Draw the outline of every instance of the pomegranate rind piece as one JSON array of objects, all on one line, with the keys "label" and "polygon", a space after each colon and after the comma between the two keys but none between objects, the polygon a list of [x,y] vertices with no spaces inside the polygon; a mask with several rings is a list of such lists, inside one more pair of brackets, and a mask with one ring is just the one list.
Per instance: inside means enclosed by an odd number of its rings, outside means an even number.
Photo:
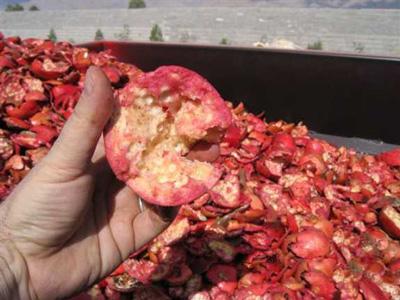
[{"label": "pomegranate rind piece", "polygon": [[326,235],[321,231],[317,229],[309,228],[297,234],[296,243],[291,245],[291,250],[298,256],[304,258],[311,258],[322,257],[328,254],[330,249],[330,241]]},{"label": "pomegranate rind piece", "polygon": [[389,205],[388,205],[382,209],[379,215],[379,220],[383,229],[386,230],[384,231],[393,237],[393,238],[400,239],[400,214],[393,206]]},{"label": "pomegranate rind piece", "polygon": [[214,264],[207,272],[207,276],[208,280],[214,284],[217,284],[221,282],[236,282],[237,280],[237,271],[235,267],[231,265],[223,264]]},{"label": "pomegranate rind piece", "polygon": [[238,176],[229,174],[219,181],[212,189],[209,193],[213,202],[220,206],[228,208],[235,208],[241,205],[240,192],[240,184]]},{"label": "pomegranate rind piece", "polygon": [[188,203],[204,194],[214,186],[222,174],[221,169],[207,162],[201,162],[197,160],[191,160],[185,157],[195,143],[206,138],[209,132],[228,128],[232,120],[231,112],[216,90],[203,78],[194,72],[178,66],[166,66],[149,73],[142,73],[135,77],[122,91],[117,94],[114,112],[105,131],[105,142],[106,154],[111,167],[119,180],[126,182],[140,197],[151,203],[164,206],[174,206]]},{"label": "pomegranate rind piece", "polygon": [[222,240],[212,240],[208,243],[208,247],[220,258],[225,262],[230,262],[234,260],[236,253],[235,249],[229,242]]},{"label": "pomegranate rind piece", "polygon": [[190,295],[188,299],[191,300],[211,300],[211,298],[208,292],[206,291],[200,291],[202,292],[197,292],[191,295]]},{"label": "pomegranate rind piece", "polygon": [[139,284],[138,280],[137,280],[126,273],[124,273],[117,275],[108,277],[106,280],[107,280],[108,287],[116,291],[124,293],[132,292],[138,285]]},{"label": "pomegranate rind piece", "polygon": [[360,281],[359,284],[360,290],[362,294],[363,294],[365,299],[370,300],[385,300],[389,299],[386,295],[373,281],[368,278],[364,276]]},{"label": "pomegranate rind piece", "polygon": [[306,281],[310,284],[310,288],[316,295],[324,298],[325,299],[333,299],[336,292],[336,289],[334,283],[331,278],[330,278],[326,275],[320,272],[316,271],[311,271],[313,272],[307,272],[303,275]]},{"label": "pomegranate rind piece", "polygon": [[191,269],[185,264],[180,264],[182,265],[176,266],[174,267],[171,273],[165,280],[172,286],[178,286],[183,284],[189,280],[192,275],[193,274]]},{"label": "pomegranate rind piece", "polygon": [[171,225],[156,238],[152,241],[148,248],[150,252],[157,253],[165,246],[169,246],[179,241],[188,235],[190,231],[190,224],[187,218],[180,219],[176,218]]},{"label": "pomegranate rind piece", "polygon": [[145,284],[147,284],[151,281],[152,277],[152,274],[156,271],[157,267],[158,266],[150,261],[131,259],[128,260],[124,261],[123,266],[123,267],[128,274],[139,281]]},{"label": "pomegranate rind piece", "polygon": [[379,158],[390,166],[395,167],[400,167],[400,148],[396,148],[396,149],[382,153],[378,156]]}]

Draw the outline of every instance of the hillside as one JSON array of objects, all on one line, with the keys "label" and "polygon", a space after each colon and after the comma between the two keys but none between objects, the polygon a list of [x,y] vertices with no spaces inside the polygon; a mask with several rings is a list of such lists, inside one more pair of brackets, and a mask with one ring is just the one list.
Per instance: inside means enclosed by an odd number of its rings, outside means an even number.
[{"label": "hillside", "polygon": [[[148,7],[237,7],[271,7],[324,8],[371,8],[400,9],[400,0],[145,0]],[[0,0],[0,7],[4,7],[8,4],[21,3],[26,7],[33,5],[37,6],[42,10],[58,10],[81,9],[98,9],[121,8],[126,8],[128,4],[128,0]]]},{"label": "hillside", "polygon": [[398,26],[400,18],[400,10],[348,9],[294,8],[234,7],[208,7],[188,8],[164,7],[139,10],[135,9],[85,10],[25,12],[8,13],[0,11],[0,31],[7,35],[19,35],[23,37],[46,37],[49,33],[50,28],[54,28],[58,38],[62,40],[72,40],[76,42],[82,42],[92,40],[97,29],[101,29],[106,39],[126,39],[148,41],[151,28],[155,23],[160,25],[165,40],[171,42],[187,42],[207,44],[219,44],[224,37],[232,45],[242,45],[249,46],[258,41],[266,41],[270,42],[275,39],[283,39],[291,41],[303,48],[320,40],[323,44],[323,49],[333,51],[361,51],[372,54],[400,55],[400,27]]}]

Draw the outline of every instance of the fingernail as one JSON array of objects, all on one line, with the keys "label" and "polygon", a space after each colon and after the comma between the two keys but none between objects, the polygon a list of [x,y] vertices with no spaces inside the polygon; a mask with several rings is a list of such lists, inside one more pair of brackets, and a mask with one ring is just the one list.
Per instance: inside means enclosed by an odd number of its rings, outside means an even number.
[{"label": "fingernail", "polygon": [[84,93],[87,95],[91,95],[93,91],[94,87],[94,80],[93,78],[94,74],[93,74],[95,70],[94,67],[89,67],[89,68],[86,73],[86,75],[84,87]]}]

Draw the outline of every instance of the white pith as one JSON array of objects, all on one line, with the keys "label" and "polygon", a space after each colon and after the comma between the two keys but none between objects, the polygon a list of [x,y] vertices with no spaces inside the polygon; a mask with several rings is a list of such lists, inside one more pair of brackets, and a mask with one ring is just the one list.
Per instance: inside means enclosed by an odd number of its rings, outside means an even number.
[{"label": "white pith", "polygon": [[227,203],[234,203],[237,199],[237,185],[236,183],[229,180],[224,180],[226,181],[220,181],[217,185],[213,187],[213,191],[219,194],[224,198]]},{"label": "white pith", "polygon": [[392,221],[396,228],[400,228],[400,215],[394,208],[390,207],[386,207],[384,210],[384,214],[386,215],[388,219]]},{"label": "white pith", "polygon": [[179,135],[177,129],[177,120],[182,124],[189,124],[191,120],[198,120],[197,112],[199,112],[201,106],[192,103],[188,101],[183,101],[179,109],[174,117],[169,116],[152,96],[145,95],[142,91],[134,96],[136,97],[132,105],[128,107],[121,108],[118,116],[117,129],[125,139],[122,143],[124,143],[128,150],[126,156],[129,161],[131,161],[130,174],[134,177],[151,178],[159,183],[173,183],[174,187],[178,188],[187,184],[191,178],[198,181],[205,181],[213,174],[214,169],[211,164],[194,160],[190,160],[184,157],[189,151],[191,146],[198,140],[205,136],[207,132],[201,132],[197,131],[195,135]]}]

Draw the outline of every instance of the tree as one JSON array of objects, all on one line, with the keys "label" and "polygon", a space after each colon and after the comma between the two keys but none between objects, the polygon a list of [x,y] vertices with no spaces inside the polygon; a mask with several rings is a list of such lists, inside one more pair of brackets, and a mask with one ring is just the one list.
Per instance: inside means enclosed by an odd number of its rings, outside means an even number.
[{"label": "tree", "polygon": [[36,5],[32,5],[31,7],[30,5],[29,11],[39,11],[39,9]]},{"label": "tree", "polygon": [[54,42],[58,41],[57,40],[57,37],[54,29],[52,28],[51,28],[49,33],[48,35],[48,39]]},{"label": "tree", "polygon": [[102,31],[100,30],[102,29],[97,29],[96,33],[95,34],[94,40],[98,41],[103,40],[104,40],[104,35]]},{"label": "tree", "polygon": [[220,44],[221,45],[228,45],[229,43],[228,39],[224,37],[224,38],[221,39]]},{"label": "tree", "polygon": [[145,1],[143,0],[130,0],[129,3],[129,9],[133,9],[144,8],[146,7]]},{"label": "tree", "polygon": [[151,30],[150,37],[149,36],[150,41],[162,42],[164,41],[162,31],[159,25],[158,24],[154,24]]},{"label": "tree", "polygon": [[308,43],[307,49],[312,50],[321,50],[323,49],[323,45],[322,41],[319,40],[313,43],[309,44]]},{"label": "tree", "polygon": [[122,31],[119,33],[115,34],[115,37],[120,40],[129,40],[130,38],[130,29],[129,25],[125,24],[124,23]]},{"label": "tree", "polygon": [[13,4],[8,4],[5,9],[6,13],[7,12],[23,11],[24,9],[25,8],[21,5],[19,4],[11,5]]},{"label": "tree", "polygon": [[360,42],[353,42],[353,46],[355,51],[359,53],[360,53],[364,52],[365,48],[365,46]]}]

